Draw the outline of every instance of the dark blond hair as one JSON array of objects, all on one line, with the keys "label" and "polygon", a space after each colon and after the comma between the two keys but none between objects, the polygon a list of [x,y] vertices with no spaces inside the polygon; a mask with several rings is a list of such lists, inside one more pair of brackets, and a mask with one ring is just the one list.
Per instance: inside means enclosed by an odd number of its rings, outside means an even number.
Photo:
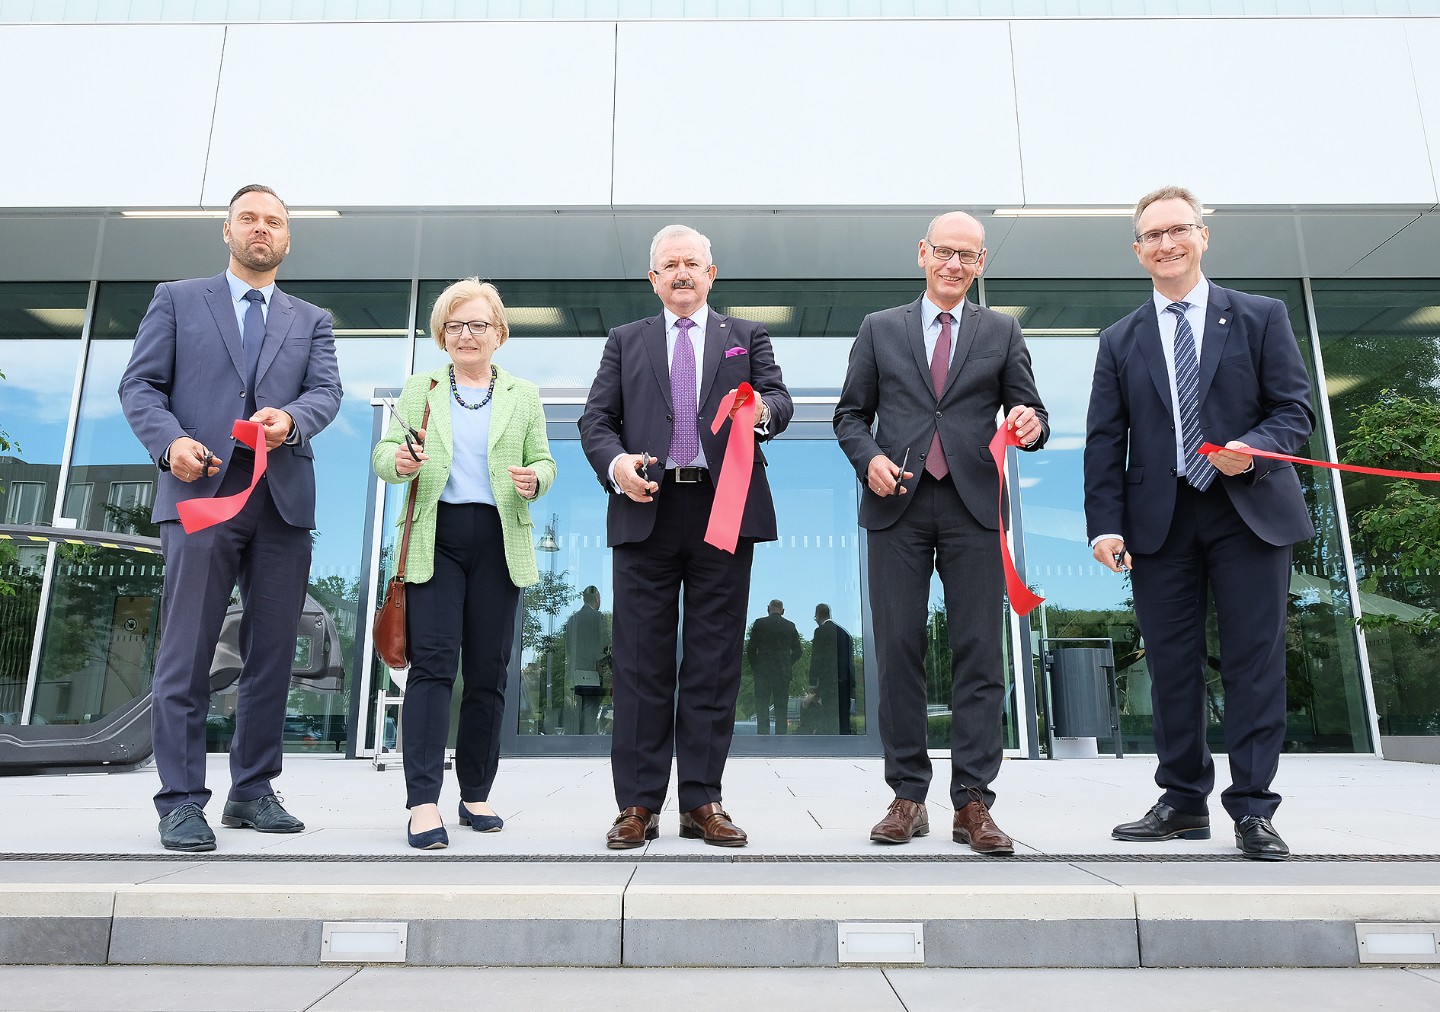
[{"label": "dark blond hair", "polygon": [[1180,199],[1188,203],[1195,215],[1195,224],[1203,225],[1203,205],[1193,193],[1185,187],[1170,185],[1154,190],[1142,197],[1135,207],[1132,220],[1132,229],[1138,242],[1140,222],[1142,214],[1152,204],[1161,200]]},{"label": "dark blond hair", "polygon": [[488,305],[492,318],[491,322],[498,336],[497,347],[504,344],[508,338],[509,329],[504,305],[495,286],[488,282],[482,282],[476,277],[469,277],[451,284],[436,298],[430,317],[430,330],[433,340],[442,350],[446,350],[444,324],[455,307],[465,302],[476,299],[482,300]]}]

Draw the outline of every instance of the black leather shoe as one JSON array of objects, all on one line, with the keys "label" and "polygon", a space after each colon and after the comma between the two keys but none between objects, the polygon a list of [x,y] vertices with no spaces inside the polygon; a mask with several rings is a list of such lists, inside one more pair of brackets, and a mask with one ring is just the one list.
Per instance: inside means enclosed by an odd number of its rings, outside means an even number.
[{"label": "black leather shoe", "polygon": [[248,801],[227,800],[222,817],[222,825],[228,828],[252,828],[263,833],[297,833],[304,830],[304,824],[286,811],[277,797],[273,794]]},{"label": "black leather shoe", "polygon": [[1211,836],[1208,815],[1188,815],[1178,812],[1162,802],[1156,804],[1141,820],[1116,826],[1112,832],[1113,839],[1137,842],[1155,842],[1173,839],[1194,840],[1208,840]]},{"label": "black leather shoe", "polygon": [[186,803],[174,809],[161,818],[159,822],[160,842],[166,850],[192,852],[212,851],[216,849],[216,839],[200,808],[193,803]]},{"label": "black leather shoe", "polygon": [[1236,823],[1235,834],[1236,845],[1247,859],[1282,861],[1289,858],[1290,850],[1284,841],[1278,834],[1268,818],[1253,815],[1244,817]]}]

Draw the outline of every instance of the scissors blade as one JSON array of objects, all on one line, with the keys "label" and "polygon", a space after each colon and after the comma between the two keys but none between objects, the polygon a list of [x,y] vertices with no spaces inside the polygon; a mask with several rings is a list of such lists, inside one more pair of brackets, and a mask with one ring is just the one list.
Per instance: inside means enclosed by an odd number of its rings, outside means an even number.
[{"label": "scissors blade", "polygon": [[910,449],[908,446],[900,464],[901,479],[903,480],[903,478],[910,453]]},{"label": "scissors blade", "polygon": [[404,418],[400,415],[393,400],[387,397],[381,399],[394,418],[409,435],[418,439],[418,432],[406,422]]}]

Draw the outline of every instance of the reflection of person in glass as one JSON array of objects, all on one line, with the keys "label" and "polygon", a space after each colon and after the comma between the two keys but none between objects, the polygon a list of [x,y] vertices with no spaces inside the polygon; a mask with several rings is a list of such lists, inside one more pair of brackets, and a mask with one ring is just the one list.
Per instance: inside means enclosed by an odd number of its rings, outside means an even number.
[{"label": "reflection of person in glass", "polygon": [[864,485],[858,520],[868,532],[869,583],[879,670],[879,727],[885,754],[885,777],[895,796],[887,815],[871,830],[872,841],[899,844],[929,830],[925,801],[931,780],[925,661],[931,573],[938,573],[944,590],[951,655],[951,799],[955,809],[952,838],[983,854],[1011,854],[1014,846],[989,814],[1003,754],[1004,665],[1001,638],[1004,588],[997,530],[998,475],[988,450],[1000,412],[1027,449],[1039,449],[1048,435],[1047,415],[1039,399],[1028,351],[1016,319],[965,300],[965,294],[985,265],[984,229],[975,218],[960,211],[936,217],[918,246],[918,264],[926,273],[926,293],[912,303],[866,316],[854,344],[833,424],[840,444]]},{"label": "reflection of person in glass", "polygon": [[783,616],[783,603],[777,599],[769,602],[767,613],[752,624],[746,650],[752,673],[758,735],[770,734],[770,711],[774,713],[775,735],[788,735],[788,709],[793,666],[804,653],[797,627]]},{"label": "reflection of person in glass", "polygon": [[851,734],[851,705],[854,689],[853,643],[850,634],[832,620],[829,604],[819,603],[815,608],[816,629],[813,637],[809,674],[810,693],[805,705],[817,707],[818,716],[814,723],[814,734]]},{"label": "reflection of person in glass", "polygon": [[[1160,800],[1139,820],[1114,827],[1113,838],[1134,841],[1210,838],[1208,797],[1214,785],[1215,767],[1206,740],[1207,603],[1213,599],[1218,623],[1231,783],[1220,800],[1235,824],[1235,842],[1247,859],[1285,860],[1290,851],[1270,821],[1281,799],[1272,788],[1286,731],[1286,621],[1293,545],[1316,534],[1294,465],[1251,455],[1250,448],[1297,454],[1314,429],[1309,377],[1283,302],[1219,287],[1204,277],[1200,262],[1209,242],[1200,201],[1184,187],[1166,187],[1142,197],[1135,209],[1133,251],[1155,285],[1151,299],[1101,334],[1089,409],[1084,459],[1086,517],[1094,558],[1111,571],[1129,570],[1151,680]],[[1205,456],[1197,448],[1208,439],[1225,448]]]},{"label": "reflection of person in glass", "polygon": [[[212,793],[206,787],[206,727],[212,659],[237,578],[244,607],[240,634],[241,670],[230,759],[232,781],[222,820],[224,826],[273,833],[300,833],[304,824],[284,810],[271,785],[282,769],[283,727],[300,615],[310,566],[316,494],[311,440],[337,416],[342,393],[329,312],[285,294],[274,284],[279,265],[291,248],[287,207],[270,188],[252,184],[233,197],[221,232],[230,250],[229,268],[218,277],[161,284],[142,321],[118,393],[129,425],[160,468],[152,517],[158,523],[165,560],[163,628],[152,686],[154,753],[162,787],[155,797],[162,846],[177,851],[213,851],[216,839],[202,812]],[[238,515],[225,522],[186,535],[177,517],[179,500],[236,495],[250,486],[256,457],[230,435],[237,416],[262,423],[269,468]]]},{"label": "reflection of person in glass", "polygon": [[592,585],[582,590],[582,606],[565,621],[565,632],[570,681],[575,700],[571,712],[575,714],[573,725],[566,728],[571,733],[596,734],[596,720],[604,690],[602,672],[610,646],[610,630],[600,610],[601,597],[598,588]]},{"label": "reflection of person in glass", "polygon": [[[620,814],[606,835],[609,849],[633,849],[658,836],[658,813],[666,797],[673,754],[677,769],[681,834],[719,846],[742,846],[748,838],[721,807],[721,781],[733,735],[754,543],[777,538],[775,513],[762,452],[757,444],[737,545],[732,555],[704,541],[732,424],[722,417],[718,434],[711,431],[723,398],[747,381],[757,394],[756,443],[784,430],[794,410],[764,325],[719,314],[706,304],[715,273],[709,240],[689,227],[676,225],[664,228],[651,240],[649,277],[664,313],[611,329],[579,425],[585,455],[609,495],[607,541],[613,548],[614,606],[612,774]],[[677,645],[683,645],[683,660],[676,671]],[[679,608],[682,592],[685,606],[682,632]]]},{"label": "reflection of person in glass", "polygon": [[428,431],[419,429],[420,447],[394,419],[371,457],[375,473],[391,484],[418,478],[416,508],[407,563],[407,643],[411,662],[402,711],[403,755],[410,820],[406,832],[411,847],[434,850],[449,845],[438,807],[454,682],[458,667],[465,678],[456,739],[456,771],[460,789],[459,822],[481,832],[499,831],[504,822],[487,803],[498,763],[505,683],[522,589],[539,581],[529,504],[548,489],[556,476],[537,387],[500,369],[491,358],[509,336],[505,310],[495,286],[470,278],[452,284],[435,300],[429,330],[452,364],[408,379],[397,410],[411,427],[418,427],[429,403]]}]

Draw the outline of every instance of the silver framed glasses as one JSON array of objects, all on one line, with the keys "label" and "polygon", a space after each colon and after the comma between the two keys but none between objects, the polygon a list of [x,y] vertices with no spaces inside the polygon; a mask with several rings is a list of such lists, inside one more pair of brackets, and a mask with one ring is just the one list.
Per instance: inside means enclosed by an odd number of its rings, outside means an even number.
[{"label": "silver framed glasses", "polygon": [[972,250],[958,250],[953,248],[941,246],[929,246],[931,253],[937,260],[948,261],[954,257],[958,257],[960,263],[967,265],[974,265],[979,263],[984,253],[984,248],[978,251]]},{"label": "silver framed glasses", "polygon": [[1136,236],[1136,241],[1143,246],[1151,247],[1160,244],[1165,236],[1176,242],[1183,241],[1191,236],[1193,232],[1203,228],[1203,225],[1196,223],[1185,223],[1175,225],[1165,229],[1152,230]]}]

